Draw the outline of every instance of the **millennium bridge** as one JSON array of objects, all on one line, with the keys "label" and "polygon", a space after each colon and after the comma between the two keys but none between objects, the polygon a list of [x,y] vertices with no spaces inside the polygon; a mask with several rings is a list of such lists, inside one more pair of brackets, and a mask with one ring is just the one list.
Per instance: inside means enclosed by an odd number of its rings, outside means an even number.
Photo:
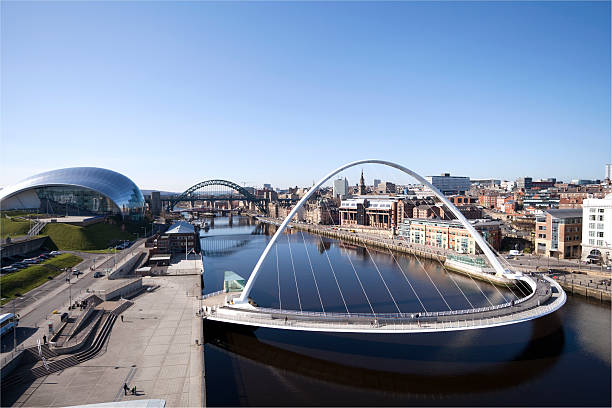
[{"label": "millennium bridge", "polygon": [[[512,271],[510,265],[502,258],[495,254],[488,244],[457,208],[435,187],[420,175],[401,165],[384,160],[368,159],[349,163],[334,170],[318,181],[296,205],[284,220],[265,248],[243,289],[240,293],[225,293],[221,291],[204,296],[202,302],[204,318],[215,321],[241,325],[290,330],[356,333],[416,333],[478,329],[515,324],[542,317],[559,309],[566,301],[566,294],[558,283],[546,276],[535,277]],[[401,312],[398,306],[398,313],[373,313],[350,313],[345,313],[276,309],[259,307],[254,299],[250,299],[250,293],[261,272],[261,266],[278,239],[294,217],[319,187],[340,172],[352,167],[365,164],[381,164],[401,171],[415,179],[427,188],[446,206],[472,237],[494,270],[483,278],[493,284],[517,287],[519,295],[514,299],[487,306],[464,309],[437,311],[427,310],[406,277],[407,282],[424,310]],[[387,286],[387,291],[396,304],[391,292]],[[316,283],[315,272],[311,265],[312,273]]]}]

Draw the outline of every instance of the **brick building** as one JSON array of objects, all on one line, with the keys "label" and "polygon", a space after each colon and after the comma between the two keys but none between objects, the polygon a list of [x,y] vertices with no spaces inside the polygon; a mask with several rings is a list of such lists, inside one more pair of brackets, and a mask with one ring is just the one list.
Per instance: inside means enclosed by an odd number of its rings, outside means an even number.
[{"label": "brick building", "polygon": [[535,244],[536,253],[561,259],[578,258],[581,254],[582,228],[582,209],[551,209],[545,211],[543,215],[536,217]]}]

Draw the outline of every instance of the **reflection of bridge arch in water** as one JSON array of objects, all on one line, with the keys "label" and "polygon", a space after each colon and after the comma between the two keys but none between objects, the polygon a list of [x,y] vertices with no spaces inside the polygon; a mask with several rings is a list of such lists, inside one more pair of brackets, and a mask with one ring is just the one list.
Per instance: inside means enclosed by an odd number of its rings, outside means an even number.
[{"label": "reflection of bridge arch in water", "polygon": [[[349,163],[331,172],[316,183],[296,205],[282,223],[267,245],[254,268],[240,296],[230,304],[222,304],[208,317],[215,320],[248,325],[295,330],[333,332],[375,332],[379,333],[452,331],[501,326],[531,320],[553,312],[565,304],[566,296],[560,285],[547,277],[536,279],[504,268],[487,243],[456,207],[435,187],[421,176],[406,167],[387,161],[372,159]],[[402,313],[397,305],[398,313],[367,313],[350,313],[345,303],[346,313],[304,312],[300,306],[300,311],[259,308],[249,302],[249,295],[261,271],[261,266],[279,237],[288,226],[292,219],[319,187],[342,171],[361,164],[380,164],[397,169],[414,178],[430,190],[451,212],[468,232],[481,250],[495,271],[494,279],[503,283],[512,282],[525,285],[529,290],[514,300],[498,305],[476,308],[457,310],[448,311],[434,312]],[[388,287],[389,296],[395,301]]]},{"label": "reflection of bridge arch in water", "polygon": [[249,239],[237,239],[225,238],[221,239],[214,236],[200,238],[202,255],[208,257],[221,257],[229,255],[238,251],[248,245],[250,241]]}]

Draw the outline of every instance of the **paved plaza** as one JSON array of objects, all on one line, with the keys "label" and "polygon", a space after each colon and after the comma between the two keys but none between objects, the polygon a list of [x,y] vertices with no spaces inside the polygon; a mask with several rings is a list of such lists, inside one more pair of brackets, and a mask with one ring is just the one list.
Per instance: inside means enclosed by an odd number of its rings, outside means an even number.
[{"label": "paved plaza", "polygon": [[[117,319],[105,350],[97,357],[84,363],[36,380],[25,389],[12,391],[22,394],[16,401],[15,406],[63,406],[148,399],[164,399],[168,407],[203,406],[203,371],[202,320],[195,315],[199,308],[199,276],[173,276],[167,277],[144,278],[143,284],[160,287],[151,292],[145,292],[133,299],[135,303],[123,313],[123,320]],[[124,395],[123,383],[137,387],[137,395]]]}]

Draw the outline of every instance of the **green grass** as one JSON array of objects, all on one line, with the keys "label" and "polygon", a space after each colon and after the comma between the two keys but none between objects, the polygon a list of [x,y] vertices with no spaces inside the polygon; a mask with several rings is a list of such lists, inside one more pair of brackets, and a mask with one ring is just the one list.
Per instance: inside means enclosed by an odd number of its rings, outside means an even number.
[{"label": "green grass", "polygon": [[6,299],[1,301],[2,305],[18,295],[22,295],[48,281],[50,276],[52,278],[62,273],[63,268],[73,267],[81,262],[82,258],[72,254],[62,254],[52,258],[48,259],[39,264],[33,265],[13,273],[0,277],[0,284],[1,296]]},{"label": "green grass", "polygon": [[49,223],[45,227],[40,233],[48,236],[59,249],[64,250],[76,250],[87,251],[107,249],[112,241],[125,240],[134,240],[136,236],[126,231],[122,231],[119,225],[115,224],[99,223],[83,227],[59,223]]},{"label": "green grass", "polygon": [[2,217],[0,220],[0,234],[2,239],[4,239],[8,236],[13,237],[27,235],[31,225],[29,221],[20,221],[14,220],[9,217]]}]

